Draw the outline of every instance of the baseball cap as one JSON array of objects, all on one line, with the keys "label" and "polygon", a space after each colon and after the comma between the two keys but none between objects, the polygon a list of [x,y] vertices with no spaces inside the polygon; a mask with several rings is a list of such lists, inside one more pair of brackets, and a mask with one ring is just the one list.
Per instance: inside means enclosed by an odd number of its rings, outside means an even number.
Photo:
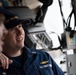
[{"label": "baseball cap", "polygon": [[31,23],[30,19],[21,19],[17,16],[19,15],[13,15],[15,16],[10,17],[12,16],[7,16],[5,22],[4,21],[6,29],[10,29],[18,25],[23,23],[24,21],[25,25],[26,25]]}]

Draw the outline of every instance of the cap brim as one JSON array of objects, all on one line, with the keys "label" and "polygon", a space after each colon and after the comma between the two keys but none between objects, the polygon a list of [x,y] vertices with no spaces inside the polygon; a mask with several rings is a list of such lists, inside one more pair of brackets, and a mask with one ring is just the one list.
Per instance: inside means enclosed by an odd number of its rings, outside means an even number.
[{"label": "cap brim", "polygon": [[2,7],[0,7],[0,13],[2,13],[6,16],[10,16],[8,15],[13,16],[15,15],[13,12]]},{"label": "cap brim", "polygon": [[26,25],[30,23],[30,20],[24,20],[16,19],[14,20],[13,20],[7,23],[5,23],[5,27],[8,29],[14,28],[16,26],[23,23],[24,21],[25,25]]}]

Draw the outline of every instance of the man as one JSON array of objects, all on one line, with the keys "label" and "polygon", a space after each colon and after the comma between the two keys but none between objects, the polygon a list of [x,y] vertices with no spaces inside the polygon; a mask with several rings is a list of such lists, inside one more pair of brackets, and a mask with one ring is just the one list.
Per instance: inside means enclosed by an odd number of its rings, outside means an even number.
[{"label": "man", "polygon": [[[9,17],[12,17],[15,15],[14,13],[2,7],[0,7],[0,55],[2,55],[0,56],[0,62],[2,62],[0,63],[0,67],[2,65],[3,68],[8,67],[8,62],[10,64],[12,63],[12,60],[10,60],[7,57],[4,57],[4,55],[1,53],[3,49],[2,49],[3,44],[5,43],[3,41],[4,40],[5,36],[7,33],[8,32],[5,27],[6,25],[4,26],[4,21],[5,21],[6,17],[10,18]],[[4,65],[4,63],[3,63],[4,61],[7,61],[5,62],[6,64]],[[1,56],[3,56],[2,58]],[[4,58],[3,58],[4,57]],[[2,64],[1,63],[2,63]]]},{"label": "man", "polygon": [[2,45],[4,44],[3,41],[4,38],[7,33],[7,31],[4,25],[4,23],[5,17],[11,15],[9,16],[13,16],[13,14],[11,13],[14,13],[2,7],[0,7],[0,53],[2,50]]},{"label": "man", "polygon": [[[12,64],[9,64],[9,67],[5,69],[4,70],[2,66],[0,69],[0,75],[4,74],[7,75],[64,75],[64,73],[62,71],[57,65],[54,61],[49,54],[43,51],[38,50],[30,48],[28,48],[25,46],[24,45],[25,33],[22,27],[22,24],[20,23],[24,22],[18,18],[17,17],[16,15],[15,17],[8,19],[5,23],[7,30],[8,28],[8,33],[5,38],[4,41],[3,51],[3,55],[7,55],[5,56],[4,57],[8,56],[6,57],[10,59],[14,61],[13,62]],[[5,59],[4,62],[6,62]],[[0,56],[2,57],[4,56]]]}]

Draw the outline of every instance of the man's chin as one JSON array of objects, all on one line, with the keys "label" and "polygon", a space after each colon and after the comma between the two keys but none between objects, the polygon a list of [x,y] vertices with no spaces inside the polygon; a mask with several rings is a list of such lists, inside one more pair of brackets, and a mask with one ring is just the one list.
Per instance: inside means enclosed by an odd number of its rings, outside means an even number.
[{"label": "man's chin", "polygon": [[24,46],[24,44],[20,44],[19,43],[18,48],[23,48]]}]

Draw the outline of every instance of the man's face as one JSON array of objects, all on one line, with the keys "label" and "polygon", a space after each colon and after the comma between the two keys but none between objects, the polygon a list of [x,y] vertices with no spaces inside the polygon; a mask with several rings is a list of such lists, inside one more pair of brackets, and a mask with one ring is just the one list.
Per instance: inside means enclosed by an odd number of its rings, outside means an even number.
[{"label": "man's face", "polygon": [[19,49],[24,47],[24,41],[25,37],[24,39],[25,35],[24,30],[23,31],[22,24],[20,24],[15,27],[8,30],[8,34],[7,34],[5,39],[4,42],[4,46],[6,46],[8,48],[15,49]]},{"label": "man's face", "polygon": [[0,53],[2,51],[2,47],[4,43],[3,41],[5,36],[7,33],[7,31],[4,25],[4,21],[5,19],[4,15],[0,13]]}]

